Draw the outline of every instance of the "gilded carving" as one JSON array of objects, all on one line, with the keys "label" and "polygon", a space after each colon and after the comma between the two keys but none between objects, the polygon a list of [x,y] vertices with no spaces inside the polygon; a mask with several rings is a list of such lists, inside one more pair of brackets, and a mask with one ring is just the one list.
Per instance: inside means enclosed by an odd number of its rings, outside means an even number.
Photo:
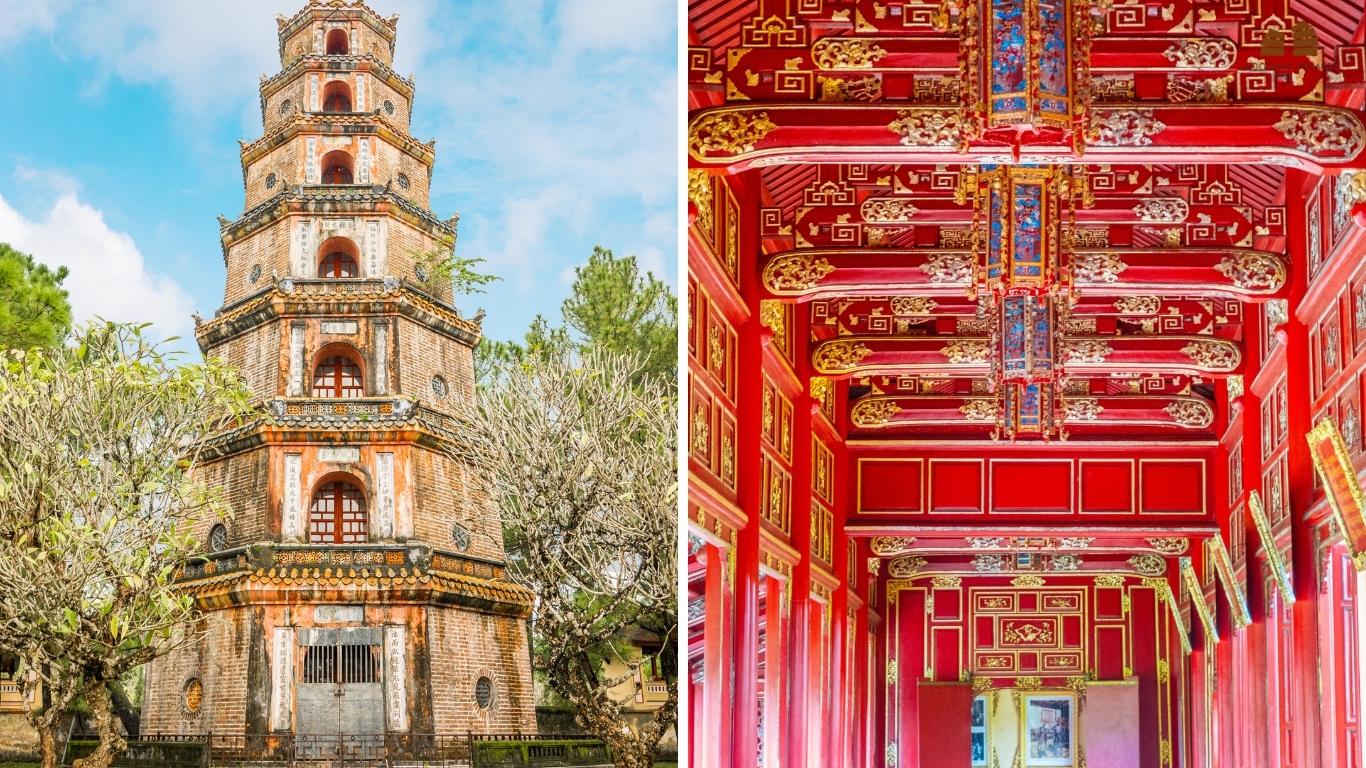
[{"label": "gilded carving", "polygon": [[759,306],[759,317],[761,325],[771,330],[776,338],[782,339],[785,334],[785,324],[786,314],[783,302],[776,300],[761,300]]},{"label": "gilded carving", "polygon": [[1183,198],[1170,196],[1144,199],[1133,207],[1132,211],[1139,220],[1146,223],[1180,223],[1185,221],[1189,212],[1188,204]]},{"label": "gilded carving", "polygon": [[1068,362],[1075,363],[1103,363],[1113,351],[1111,347],[1105,341],[1097,339],[1078,339],[1065,342],[1063,351]]},{"label": "gilded carving", "polygon": [[986,362],[990,351],[988,342],[984,340],[960,339],[949,343],[940,351],[951,364],[978,364]]},{"label": "gilded carving", "polygon": [[1118,574],[1100,574],[1093,579],[1096,587],[1122,587],[1124,579],[1122,575]]},{"label": "gilded carving", "polygon": [[1235,60],[1236,49],[1232,42],[1225,39],[1208,37],[1210,38],[1188,38],[1172,44],[1162,54],[1179,69],[1220,70],[1229,68]]},{"label": "gilded carving", "polygon": [[1127,266],[1117,254],[1112,252],[1079,253],[1074,255],[1072,261],[1072,270],[1075,277],[1081,281],[1096,283],[1113,283],[1117,282],[1119,274],[1126,270]]},{"label": "gilded carving", "polygon": [[938,253],[928,257],[923,265],[919,267],[920,271],[927,275],[931,283],[961,283],[970,280],[973,274],[974,262],[969,254],[961,253]]},{"label": "gilded carving", "polygon": [[825,258],[816,258],[803,254],[787,254],[774,259],[764,268],[764,283],[773,292],[797,292],[813,288],[836,269]]},{"label": "gilded carving", "polygon": [[1091,142],[1098,146],[1146,146],[1152,144],[1152,137],[1158,134],[1166,128],[1165,124],[1156,119],[1152,109],[1097,109],[1092,111],[1090,133]]},{"label": "gilded carving", "polygon": [[855,369],[872,351],[867,346],[856,342],[836,340],[822,345],[817,349],[812,363],[819,372],[828,374],[849,372]]},{"label": "gilded carving", "polygon": [[1158,296],[1127,295],[1116,300],[1113,306],[1122,314],[1149,315],[1155,314],[1160,310],[1161,300]]},{"label": "gilded carving", "polygon": [[1184,426],[1196,428],[1208,427],[1213,421],[1213,412],[1206,404],[1193,400],[1184,399],[1171,401],[1163,410],[1175,421]]},{"label": "gilded carving", "polygon": [[1064,410],[1064,419],[1069,422],[1086,421],[1095,421],[1104,410],[1096,398],[1070,398],[1065,401]]},{"label": "gilded carving", "polygon": [[930,315],[938,307],[938,303],[932,298],[921,296],[895,296],[890,299],[891,310],[897,315],[906,316],[921,316]]},{"label": "gilded carving", "polygon": [[1049,559],[1049,569],[1055,571],[1079,571],[1082,564],[1082,559],[1076,555],[1068,554],[1054,554]]},{"label": "gilded carving", "polygon": [[891,422],[893,418],[901,409],[894,399],[866,399],[857,403],[852,410],[851,418],[855,426],[864,427],[880,426]]},{"label": "gilded carving", "polygon": [[1006,561],[1004,556],[997,554],[983,554],[975,556],[972,560],[972,564],[975,570],[982,572],[1002,572],[1006,570]]},{"label": "gilded carving", "polygon": [[1240,360],[1240,355],[1236,346],[1229,342],[1221,340],[1202,340],[1192,342],[1181,349],[1184,354],[1203,368],[1214,371],[1229,371],[1235,368]]},{"label": "gilded carving", "polygon": [[962,583],[961,577],[950,575],[940,575],[932,577],[931,582],[934,588],[941,589],[953,589],[960,588]]},{"label": "gilded carving", "polygon": [[910,552],[916,540],[916,537],[888,536],[874,536],[870,542],[870,549],[873,554],[881,556],[893,556]]},{"label": "gilded carving", "polygon": [[706,239],[710,240],[714,232],[714,212],[713,185],[710,175],[704,170],[689,170],[688,183],[688,198],[696,210],[695,224],[704,235]]},{"label": "gilded carving", "polygon": [[1127,562],[1140,574],[1151,577],[1158,576],[1164,573],[1166,569],[1166,561],[1161,556],[1149,553],[1145,553],[1131,556]]},{"label": "gilded carving", "polygon": [[817,68],[824,70],[851,69],[868,69],[888,53],[882,48],[871,42],[859,39],[839,38],[826,37],[816,41],[811,48],[812,59]]},{"label": "gilded carving", "polygon": [[1286,277],[1286,268],[1283,262],[1273,254],[1258,252],[1242,252],[1225,256],[1214,269],[1234,283],[1238,287],[1251,290],[1275,291],[1284,284]]},{"label": "gilded carving", "polygon": [[984,422],[994,422],[999,412],[999,407],[996,401],[991,399],[973,399],[960,406],[959,410],[967,421]]},{"label": "gilded carving", "polygon": [[1045,585],[1045,580],[1039,576],[1031,574],[1027,574],[1018,576],[1011,580],[1011,585],[1019,587],[1041,587]]},{"label": "gilded carving", "polygon": [[887,570],[889,576],[895,578],[905,578],[913,575],[923,569],[927,563],[926,558],[915,556],[906,556],[897,558],[889,562]]},{"label": "gilded carving", "polygon": [[746,112],[721,112],[702,115],[690,128],[690,149],[694,155],[701,157],[718,153],[738,154],[752,151],[757,143],[765,138],[777,126],[769,120],[766,113],[751,114]]},{"label": "gilded carving", "polygon": [[1012,645],[1031,644],[1029,645],[1050,644],[1055,640],[1053,630],[1046,624],[1032,624],[1019,623],[1009,625],[1005,630],[1002,638],[1005,644]]},{"label": "gilded carving", "polygon": [[1286,139],[1295,143],[1298,148],[1311,154],[1339,153],[1349,157],[1357,155],[1366,139],[1366,132],[1358,119],[1353,115],[1342,111],[1313,109],[1309,110],[1284,110],[1280,119],[1274,126]]},{"label": "gilded carving", "polygon": [[1189,546],[1189,542],[1186,538],[1172,537],[1164,537],[1162,538],[1151,538],[1147,539],[1147,543],[1155,550],[1162,553],[1172,555],[1178,555],[1186,552]]},{"label": "gilded carving", "polygon": [[860,210],[861,216],[865,221],[875,223],[904,223],[909,221],[920,211],[910,200],[899,198],[871,198],[863,203]]},{"label": "gilded carving", "polygon": [[907,146],[937,146],[952,147],[957,145],[961,134],[961,120],[957,110],[916,109],[918,110],[899,110],[898,119],[889,124],[888,129],[900,137],[900,143]]}]

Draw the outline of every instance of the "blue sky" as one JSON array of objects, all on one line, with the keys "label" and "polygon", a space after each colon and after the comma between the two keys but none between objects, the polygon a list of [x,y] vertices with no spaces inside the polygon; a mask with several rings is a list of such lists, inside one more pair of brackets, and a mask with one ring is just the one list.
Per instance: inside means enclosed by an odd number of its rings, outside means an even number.
[{"label": "blue sky", "polygon": [[[243,194],[237,142],[261,136],[258,78],[279,71],[275,14],[293,15],[306,0],[0,0],[0,83],[11,107],[0,122],[0,240],[73,271],[67,282],[77,316],[153,322],[160,335],[189,335],[193,310],[210,317],[222,302],[224,276],[216,215],[234,219],[242,212]],[[396,70],[416,78],[413,134],[438,141],[431,204],[438,218],[461,212],[459,254],[487,258],[486,270],[503,277],[484,294],[456,299],[466,313],[487,307],[486,334],[499,339],[519,337],[536,312],[556,318],[574,272],[597,244],[639,257],[644,265],[674,284],[676,240],[676,5],[674,0],[370,0],[380,14],[399,14]]]}]

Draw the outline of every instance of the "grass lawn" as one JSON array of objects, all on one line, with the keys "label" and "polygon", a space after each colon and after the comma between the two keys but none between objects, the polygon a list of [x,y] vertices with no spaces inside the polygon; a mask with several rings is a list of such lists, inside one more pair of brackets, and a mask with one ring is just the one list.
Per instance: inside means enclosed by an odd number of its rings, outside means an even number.
[{"label": "grass lawn", "polygon": [[38,768],[39,763],[35,762],[22,762],[0,761],[0,768]]}]

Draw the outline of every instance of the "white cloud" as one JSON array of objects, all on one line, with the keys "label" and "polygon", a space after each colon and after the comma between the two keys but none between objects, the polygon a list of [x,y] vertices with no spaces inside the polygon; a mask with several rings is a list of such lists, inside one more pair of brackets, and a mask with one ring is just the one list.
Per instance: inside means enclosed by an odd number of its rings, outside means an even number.
[{"label": "white cloud", "polygon": [[[60,193],[46,213],[36,219],[28,219],[0,196],[0,240],[50,266],[67,266],[70,274],[63,284],[69,293],[75,320],[79,323],[97,317],[119,322],[152,322],[154,335],[164,338],[174,335],[189,338],[193,304],[187,292],[171,277],[149,271],[142,255],[131,237],[109,227],[100,211],[81,201],[73,190]],[[194,346],[190,343],[178,345],[185,348]]]},{"label": "white cloud", "polygon": [[69,4],[68,0],[49,0],[45,2],[32,0],[0,0],[0,19],[5,20],[0,26],[0,45],[36,33],[47,33],[53,30],[57,18]]},{"label": "white cloud", "polygon": [[559,7],[559,20],[567,44],[572,47],[588,49],[609,48],[641,49],[664,41],[671,45],[678,14],[678,4],[672,0],[633,0],[629,2],[618,0],[564,0]]}]

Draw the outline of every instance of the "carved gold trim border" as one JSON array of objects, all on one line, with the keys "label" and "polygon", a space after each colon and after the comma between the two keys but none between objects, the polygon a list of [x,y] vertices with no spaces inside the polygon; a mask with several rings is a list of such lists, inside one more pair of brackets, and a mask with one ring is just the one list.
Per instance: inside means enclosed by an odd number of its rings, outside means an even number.
[{"label": "carved gold trim border", "polygon": [[1346,515],[1332,489],[1323,459],[1314,447],[1315,442],[1327,439],[1332,443],[1335,460],[1340,464],[1345,477],[1350,481],[1349,490],[1359,510],[1366,515],[1366,497],[1358,480],[1355,468],[1344,440],[1335,423],[1328,417],[1323,417],[1305,436],[1310,445],[1310,454],[1318,477],[1325,490],[1325,494],[1343,540],[1358,571],[1366,570],[1366,550],[1356,551],[1346,521]]},{"label": "carved gold trim border", "polygon": [[1229,601],[1236,627],[1243,628],[1251,625],[1251,619],[1245,595],[1236,577],[1233,567],[1231,557],[1222,539],[1222,535],[1217,533],[1207,542],[1207,552],[1214,565],[1217,577],[1223,586]]},{"label": "carved gold trim border", "polygon": [[1296,600],[1290,571],[1283,559],[1279,548],[1275,541],[1271,527],[1262,505],[1259,492],[1254,489],[1249,492],[1247,504],[1252,518],[1261,540],[1262,549],[1273,572],[1273,577],[1287,604],[1293,604]]},{"label": "carved gold trim border", "polygon": [[1220,638],[1212,609],[1206,600],[1204,591],[1190,557],[1180,557],[1179,562],[1179,567],[1182,580],[1185,587],[1190,596],[1194,610],[1209,636],[1216,641]]}]

